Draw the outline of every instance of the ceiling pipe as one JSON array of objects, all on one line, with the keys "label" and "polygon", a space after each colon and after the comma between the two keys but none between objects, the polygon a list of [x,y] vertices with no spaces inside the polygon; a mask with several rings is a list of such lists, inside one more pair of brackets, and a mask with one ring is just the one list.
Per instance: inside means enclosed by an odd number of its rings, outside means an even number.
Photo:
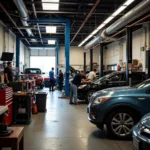
[{"label": "ceiling pipe", "polygon": [[127,25],[129,23],[133,21],[137,18],[138,18],[143,15],[147,12],[150,11],[150,0],[144,0],[136,6],[122,17],[107,28],[102,32],[99,33],[96,38],[101,40],[93,40],[95,39],[91,40],[88,44],[86,44],[84,48],[87,49],[89,49],[100,42],[100,41],[105,39],[109,37],[113,34],[114,34],[120,29]]},{"label": "ceiling pipe", "polygon": [[98,5],[100,1],[101,0],[97,0],[89,13],[85,19],[76,33],[72,39],[70,43],[71,44],[74,40],[83,27],[84,25],[91,16],[93,12]]},{"label": "ceiling pipe", "polygon": [[[95,44],[92,48],[94,49],[99,46],[100,43],[110,42],[110,38],[111,39],[122,33],[126,31],[125,27],[124,29],[123,29],[120,31],[116,33],[110,37],[105,39],[96,45]],[[150,14],[137,21],[130,25],[126,26],[127,27],[131,27],[139,25],[142,25],[146,23],[149,23],[149,20],[148,22],[140,23],[143,21],[149,18],[150,18]]]},{"label": "ceiling pipe", "polygon": [[[1,8],[5,13],[13,24],[18,30],[21,35],[24,36],[24,35],[21,30],[17,28],[18,26],[17,25],[7,11],[0,2],[0,6]],[[28,44],[30,45],[29,41],[26,39],[25,39]]]},{"label": "ceiling pipe", "polygon": [[[24,26],[29,26],[27,22],[29,19],[29,17],[27,9],[23,1],[21,0],[13,0],[16,5],[16,6],[18,9],[21,15],[21,21]],[[34,36],[31,30],[30,29],[26,29],[28,36]]]},{"label": "ceiling pipe", "polygon": [[[35,7],[34,0],[30,0],[33,2],[32,5],[33,10],[34,14],[34,16],[37,20],[36,8]],[[40,38],[41,38],[41,42],[43,45],[43,42],[40,29],[39,24],[37,22],[37,26]]]}]

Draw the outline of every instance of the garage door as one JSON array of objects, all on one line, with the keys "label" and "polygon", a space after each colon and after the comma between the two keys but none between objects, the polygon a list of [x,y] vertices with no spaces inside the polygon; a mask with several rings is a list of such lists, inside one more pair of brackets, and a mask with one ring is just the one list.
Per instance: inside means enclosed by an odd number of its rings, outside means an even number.
[{"label": "garage door", "polygon": [[39,49],[41,50],[37,49],[31,49],[30,56],[55,56],[55,50],[49,50]]}]

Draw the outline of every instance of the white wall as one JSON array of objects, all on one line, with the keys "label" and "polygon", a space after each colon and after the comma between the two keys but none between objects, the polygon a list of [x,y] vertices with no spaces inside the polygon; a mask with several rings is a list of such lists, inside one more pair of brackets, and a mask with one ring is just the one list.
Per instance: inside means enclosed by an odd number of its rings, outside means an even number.
[{"label": "white wall", "polygon": [[[77,69],[83,69],[83,62],[84,64],[83,56],[84,48],[75,47],[71,46],[70,49],[70,65]],[[60,65],[64,65],[65,63],[65,47],[60,47],[59,54],[59,63]]]},{"label": "white wall", "polygon": [[4,44],[5,39],[3,26],[0,24],[0,57],[1,55],[4,50],[5,45]]},{"label": "white wall", "polygon": [[[76,69],[81,70],[83,69],[84,61],[84,48],[74,47],[76,46],[71,46],[70,49],[70,65],[74,67]],[[65,49],[64,47],[60,47],[59,56],[59,63],[60,65],[64,65],[65,63]],[[93,53],[93,62],[95,62],[99,63],[99,53],[98,55],[96,54],[100,51],[99,50],[98,48],[94,50]],[[86,64],[89,65],[90,61],[90,57],[89,52],[88,50],[86,53]]]},{"label": "white wall", "polygon": [[30,50],[26,47],[25,46],[24,57],[24,64],[26,68],[30,67]]},{"label": "white wall", "polygon": [[[15,67],[16,57],[16,36],[9,30],[6,31],[5,29],[5,25],[1,22],[0,23],[0,58],[2,54],[2,52],[13,52],[14,54],[14,58],[13,63]],[[20,44],[20,60],[21,72],[23,69],[23,65],[26,63],[29,67],[29,54],[28,50],[21,41]]]},{"label": "white wall", "polygon": [[[120,59],[122,59],[124,63],[125,61],[126,63],[126,42],[125,38],[122,38],[121,40],[113,42],[113,43],[107,45],[104,49],[104,64],[106,69],[107,65],[114,64],[118,64]],[[133,37],[132,42],[133,42],[132,46],[133,52],[132,50],[133,55],[132,53],[133,59],[135,59],[140,60],[143,65],[143,70],[145,70],[145,51],[141,51],[141,47],[145,47],[145,41],[149,42],[148,41],[146,37],[148,37],[149,36],[145,36],[145,32],[144,32],[143,28],[139,30],[134,32],[133,35]]]}]

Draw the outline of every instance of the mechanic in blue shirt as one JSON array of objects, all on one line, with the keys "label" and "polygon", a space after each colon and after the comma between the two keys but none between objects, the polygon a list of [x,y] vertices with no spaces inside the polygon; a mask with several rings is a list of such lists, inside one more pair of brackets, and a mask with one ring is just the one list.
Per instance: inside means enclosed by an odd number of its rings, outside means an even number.
[{"label": "mechanic in blue shirt", "polygon": [[54,75],[54,68],[51,68],[53,69],[49,72],[50,84],[50,91],[54,91],[55,80]]}]

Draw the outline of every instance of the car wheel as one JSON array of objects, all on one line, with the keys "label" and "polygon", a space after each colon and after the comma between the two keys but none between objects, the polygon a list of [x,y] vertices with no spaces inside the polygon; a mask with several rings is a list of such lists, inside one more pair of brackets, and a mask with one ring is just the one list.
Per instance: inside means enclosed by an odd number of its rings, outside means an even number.
[{"label": "car wheel", "polygon": [[132,111],[127,109],[125,110],[121,109],[123,110],[118,110],[112,113],[111,112],[107,119],[107,124],[106,122],[107,129],[110,135],[113,136],[117,137],[121,139],[126,139],[130,137],[131,137],[132,131],[132,129],[138,121],[138,117],[139,118],[137,114],[133,113]]},{"label": "car wheel", "polygon": [[96,125],[98,129],[103,130],[104,127],[103,124],[98,124]]},{"label": "car wheel", "polygon": [[86,97],[86,102],[89,103],[92,96],[96,91],[94,90],[90,90],[92,91],[87,92]]}]

